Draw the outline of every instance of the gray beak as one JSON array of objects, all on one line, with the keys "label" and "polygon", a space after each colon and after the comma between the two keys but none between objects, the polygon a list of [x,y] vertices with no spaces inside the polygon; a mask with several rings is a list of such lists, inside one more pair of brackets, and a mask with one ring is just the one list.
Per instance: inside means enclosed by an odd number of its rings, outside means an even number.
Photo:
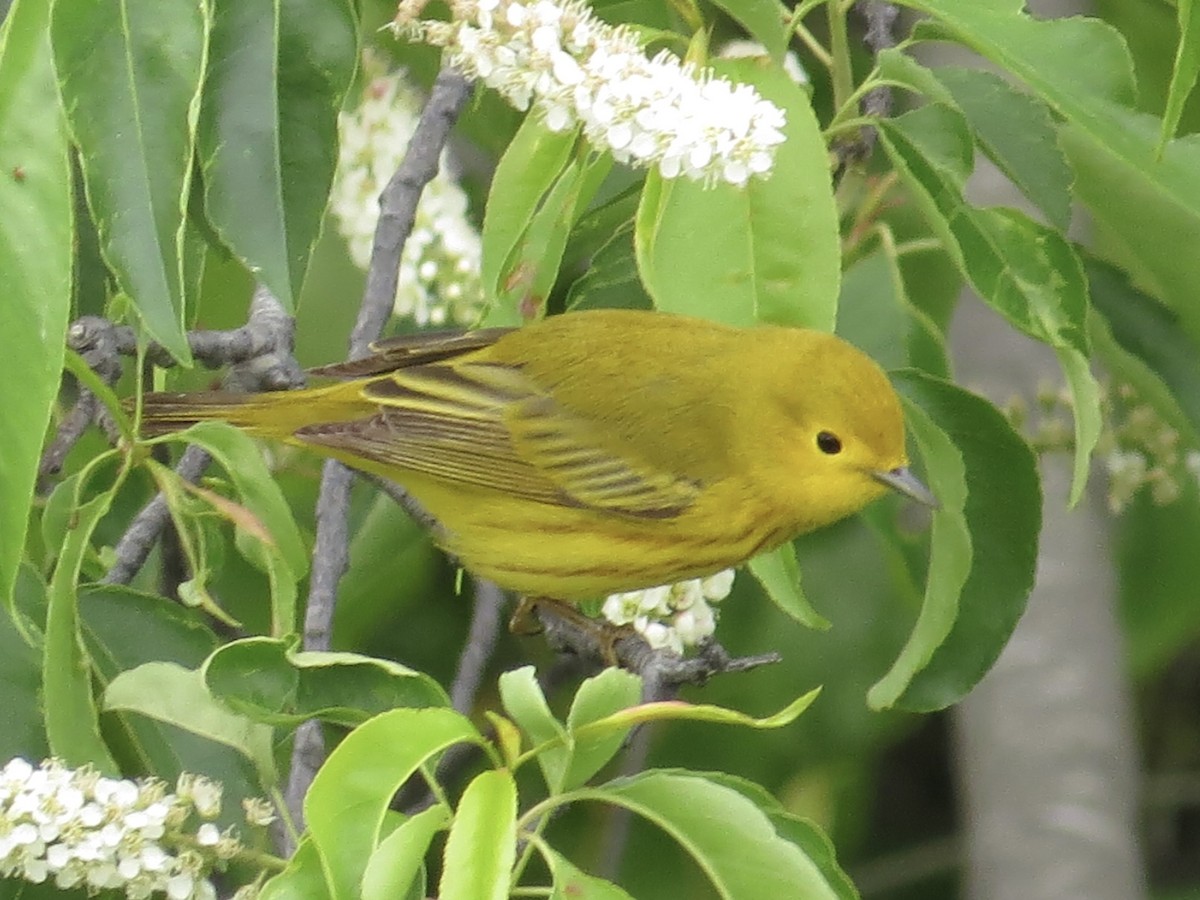
[{"label": "gray beak", "polygon": [[924,505],[935,509],[939,507],[939,503],[926,486],[914,476],[912,472],[906,467],[900,467],[889,471],[877,471],[872,473],[873,477],[884,484],[902,494],[911,498]]}]

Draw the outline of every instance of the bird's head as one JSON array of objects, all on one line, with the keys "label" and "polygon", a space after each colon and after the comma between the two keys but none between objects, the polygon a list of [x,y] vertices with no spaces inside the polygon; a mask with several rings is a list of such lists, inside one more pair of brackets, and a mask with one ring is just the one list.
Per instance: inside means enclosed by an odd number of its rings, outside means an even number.
[{"label": "bird's head", "polygon": [[904,422],[899,398],[884,372],[870,357],[837,336],[821,332],[793,330],[793,351],[787,354],[789,376],[775,381],[777,407],[782,409],[777,437],[784,445],[775,459],[787,470],[788,500],[802,518],[801,531],[822,526],[855,512],[891,488],[927,506],[937,506],[936,499],[911,471],[906,449]]}]

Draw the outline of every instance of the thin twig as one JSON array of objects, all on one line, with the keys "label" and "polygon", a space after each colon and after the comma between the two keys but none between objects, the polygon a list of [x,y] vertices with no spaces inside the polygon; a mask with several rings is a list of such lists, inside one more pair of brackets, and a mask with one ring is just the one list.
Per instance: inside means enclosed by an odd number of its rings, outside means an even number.
[{"label": "thin twig", "polygon": [[359,476],[373,485],[399,505],[416,523],[436,537],[441,531],[440,523],[409,493],[396,483],[387,479],[368,473],[358,472]]},{"label": "thin twig", "polygon": [[[896,42],[894,30],[899,13],[898,7],[893,3],[876,0],[861,0],[856,4],[856,8],[867,24],[864,41],[874,57],[878,57],[880,53],[895,46]],[[861,107],[864,114],[878,118],[888,118],[891,114],[893,103],[893,92],[890,86],[880,86],[867,93],[863,99]],[[875,129],[870,129],[870,136],[864,135],[864,140],[869,141],[868,154],[875,140]]]},{"label": "thin twig", "polygon": [[[130,524],[118,542],[114,551],[115,561],[101,581],[110,584],[128,584],[142,568],[151,550],[170,520],[170,514],[166,498],[160,493],[147,503]],[[191,445],[186,448],[175,469],[180,478],[191,483],[197,482],[211,461],[209,454],[197,445]]]},{"label": "thin twig", "polygon": [[504,595],[500,588],[490,581],[474,577],[474,597],[473,612],[466,641],[461,652],[450,693],[453,708],[464,714],[470,713],[487,667],[494,652],[502,626],[502,611]]},{"label": "thin twig", "polygon": [[[350,340],[349,358],[356,359],[368,355],[371,343],[379,338],[394,305],[401,253],[414,224],[417,206],[425,185],[437,174],[440,159],[451,129],[469,95],[470,84],[458,71],[445,66],[437,77],[400,166],[380,195],[380,209],[364,295]],[[316,537],[305,621],[305,647],[311,649],[329,645],[337,583],[348,566],[350,472],[338,462],[325,463],[316,511]],[[305,728],[296,732],[286,802],[298,829],[303,829],[303,799],[323,752],[318,728]]]},{"label": "thin twig", "polygon": [[394,305],[401,252],[415,221],[417,205],[425,186],[437,173],[441,154],[447,143],[451,129],[469,95],[470,83],[461,73],[447,65],[438,75],[406,151],[404,159],[382,193],[380,199],[380,216],[376,227],[371,258],[362,305],[350,341],[350,358],[360,358],[368,353],[370,343],[378,339]]},{"label": "thin twig", "polygon": [[[263,287],[258,287],[252,299],[247,324],[230,332],[204,332],[206,359],[223,363],[236,359],[227,382],[239,390],[266,390],[301,386],[303,382],[303,372],[292,356],[293,322],[273,295]],[[128,584],[140,570],[170,519],[167,503],[161,494],[150,501],[135,518],[119,541],[115,550],[116,560],[104,578],[105,583]],[[75,322],[70,333],[71,346],[86,346],[88,341],[99,347],[110,342],[116,352],[121,353],[123,328],[111,326],[103,320],[91,317]],[[181,477],[190,482],[197,481],[211,461],[207,453],[195,446],[188,446],[175,470]],[[242,355],[249,339],[261,352],[256,356],[245,359]],[[92,364],[86,350],[82,354]],[[228,341],[222,346],[222,334]]]},{"label": "thin twig", "polygon": [[[119,379],[121,372],[119,341],[115,326],[100,317],[85,317],[72,324],[68,331],[67,346],[81,355],[90,368],[107,384],[112,385]],[[43,480],[59,472],[67,455],[92,423],[100,420],[103,408],[93,393],[81,387],[75,404],[59,424],[55,437],[45,450],[39,464],[39,478]],[[106,415],[102,423],[111,440],[116,436]]]},{"label": "thin twig", "polygon": [[[859,0],[855,4],[855,9],[866,22],[864,41],[876,58],[883,50],[896,46],[894,30],[899,8],[893,3],[882,0]],[[878,138],[877,128],[864,126],[853,140],[838,144],[835,150],[838,162],[834,178],[835,184],[851,164],[865,161],[870,158]],[[890,116],[893,104],[893,93],[891,87],[883,85],[866,92],[861,101],[860,108],[865,116],[878,119]]]},{"label": "thin twig", "polygon": [[611,652],[622,667],[641,676],[644,684],[643,699],[647,701],[669,699],[684,684],[702,685],[715,675],[744,671],[779,662],[781,658],[778,652],[746,657],[732,657],[715,641],[706,642],[694,657],[682,657],[669,650],[652,648],[639,634],[631,633],[614,640],[605,633],[605,623],[560,615],[552,604],[537,603],[533,611],[544,630],[548,642],[558,650],[575,654],[586,661],[603,664]]},{"label": "thin twig", "polygon": [[43,480],[59,473],[66,458],[78,441],[95,420],[101,405],[94,394],[85,388],[80,388],[76,402],[59,424],[54,438],[43,453],[38,469],[39,479]]},{"label": "thin twig", "polygon": [[[600,856],[599,870],[601,876],[612,882],[619,878],[621,864],[631,834],[633,814],[629,807],[615,806],[610,809]],[[636,729],[630,737],[620,768],[621,776],[629,776],[645,770],[653,739],[657,731],[653,722]]]}]

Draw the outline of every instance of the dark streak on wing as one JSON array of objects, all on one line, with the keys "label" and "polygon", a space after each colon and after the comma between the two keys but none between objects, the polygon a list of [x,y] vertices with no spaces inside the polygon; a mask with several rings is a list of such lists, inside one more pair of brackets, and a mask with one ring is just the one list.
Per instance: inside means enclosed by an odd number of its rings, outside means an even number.
[{"label": "dark streak on wing", "polygon": [[329,365],[309,370],[311,375],[346,379],[386,374],[402,368],[443,361],[489,346],[514,329],[507,328],[492,328],[463,332],[442,332],[400,336],[375,342],[371,346],[372,354],[364,358]]},{"label": "dark streak on wing", "polygon": [[[668,472],[650,469],[609,449],[593,424],[560,406],[514,366],[488,361],[459,360],[450,365],[440,361],[455,355],[449,352],[430,361],[433,348],[421,347],[422,363],[394,366],[362,386],[362,398],[379,406],[377,415],[355,421],[317,425],[295,432],[305,442],[345,451],[376,463],[432,477],[441,481],[494,491],[525,500],[565,507],[601,509],[637,518],[666,519],[680,515],[698,496],[702,486]],[[380,364],[375,358],[332,368],[360,373]],[[409,353],[411,339],[384,350]]]}]

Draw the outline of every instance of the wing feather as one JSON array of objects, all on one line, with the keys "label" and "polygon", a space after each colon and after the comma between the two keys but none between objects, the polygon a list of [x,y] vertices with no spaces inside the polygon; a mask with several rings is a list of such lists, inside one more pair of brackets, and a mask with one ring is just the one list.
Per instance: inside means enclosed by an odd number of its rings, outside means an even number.
[{"label": "wing feather", "polygon": [[492,345],[514,328],[491,328],[471,331],[453,331],[404,335],[378,341],[370,344],[371,354],[363,358],[329,365],[310,370],[308,374],[345,379],[384,375],[405,367],[429,364],[456,358]]},{"label": "wing feather", "polygon": [[589,506],[642,517],[666,518],[679,514],[695,500],[702,486],[696,482],[658,469],[610,446],[602,426],[564,408],[512,364],[456,359],[405,366],[363,384],[362,398],[379,406],[379,414],[362,420],[315,426],[296,433],[301,440],[347,451],[380,463],[447,481],[503,492],[528,500],[564,506]]}]

